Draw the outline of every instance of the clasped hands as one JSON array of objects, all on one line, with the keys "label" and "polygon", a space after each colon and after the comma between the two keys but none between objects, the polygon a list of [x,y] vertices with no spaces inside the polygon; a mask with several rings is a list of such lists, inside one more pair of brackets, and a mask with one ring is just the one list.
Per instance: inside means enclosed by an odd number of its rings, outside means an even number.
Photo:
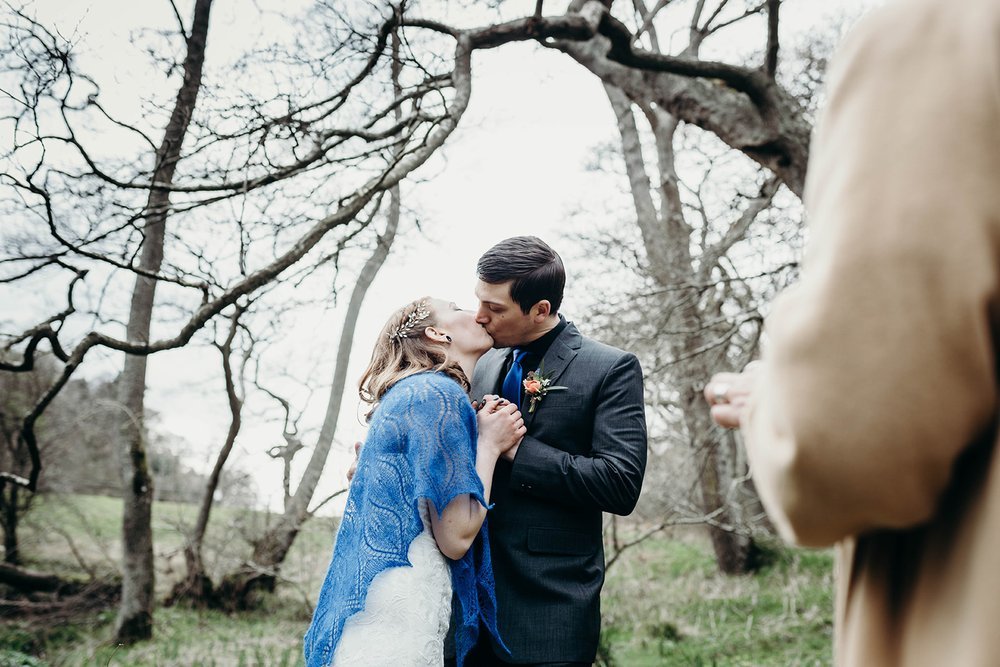
[{"label": "clasped hands", "polygon": [[[498,455],[512,461],[526,432],[523,418],[516,406],[506,399],[495,395],[485,395],[481,400],[472,402],[473,407],[477,414],[477,421],[481,434],[485,427],[488,434],[499,436]],[[349,484],[356,473],[362,443],[359,441],[354,444],[355,457],[350,466],[346,476]]]},{"label": "clasped hands", "polygon": [[472,406],[476,410],[479,433],[479,444],[491,447],[499,457],[512,461],[526,432],[523,417],[515,404],[497,395],[487,393],[481,400],[473,401]]}]

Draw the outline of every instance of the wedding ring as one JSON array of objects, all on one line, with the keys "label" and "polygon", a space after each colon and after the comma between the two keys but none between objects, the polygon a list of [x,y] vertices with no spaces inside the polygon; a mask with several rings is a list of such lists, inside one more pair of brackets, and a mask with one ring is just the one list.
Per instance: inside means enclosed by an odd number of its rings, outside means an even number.
[{"label": "wedding ring", "polygon": [[728,390],[729,392],[729,385],[725,384],[716,384],[713,390],[713,399],[715,404],[722,404],[729,403]]}]

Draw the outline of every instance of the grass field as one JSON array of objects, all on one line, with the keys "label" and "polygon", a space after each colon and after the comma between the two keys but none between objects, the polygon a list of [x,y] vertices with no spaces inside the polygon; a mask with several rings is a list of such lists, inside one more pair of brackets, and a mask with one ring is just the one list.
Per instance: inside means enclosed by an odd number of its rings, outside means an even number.
[{"label": "grass field", "polygon": [[614,664],[626,667],[669,666],[786,666],[827,665],[831,663],[832,619],[832,554],[767,545],[767,565],[755,575],[734,577],[717,574],[707,541],[696,533],[650,540],[628,552],[610,569],[603,598],[604,643]]},{"label": "grass field", "polygon": [[[619,667],[670,666],[829,665],[832,605],[831,558],[829,553],[768,546],[768,565],[755,576],[728,577],[716,574],[708,543],[697,530],[656,536],[625,552],[609,571],[603,602],[602,654],[606,664]],[[183,666],[301,666],[301,639],[330,554],[334,520],[319,518],[307,524],[289,556],[278,592],[265,600],[260,609],[236,615],[179,608],[157,608],[154,640],[135,647],[116,647],[110,641],[115,609],[67,622],[0,620],[0,667],[45,665]],[[81,561],[96,574],[113,572],[120,549],[119,534],[120,501],[101,497],[43,497],[24,523],[21,548],[33,570],[82,572]],[[269,517],[221,507],[213,516],[205,554],[211,576],[217,578],[250,552],[244,537],[260,530]],[[157,590],[162,597],[183,573],[183,528],[193,520],[194,506],[159,502],[153,507],[158,575]]]}]

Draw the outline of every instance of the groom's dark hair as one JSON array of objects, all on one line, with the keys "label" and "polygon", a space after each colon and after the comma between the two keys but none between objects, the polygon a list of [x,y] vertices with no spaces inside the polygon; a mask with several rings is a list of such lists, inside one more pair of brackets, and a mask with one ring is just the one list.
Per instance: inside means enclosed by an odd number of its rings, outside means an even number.
[{"label": "groom's dark hair", "polygon": [[485,252],[478,261],[477,270],[479,278],[486,283],[497,284],[512,281],[510,291],[513,301],[519,305],[523,313],[527,314],[533,305],[542,300],[550,301],[552,315],[557,313],[562,301],[565,282],[565,270],[561,259],[555,251],[540,239],[534,236],[518,236],[503,240]]}]

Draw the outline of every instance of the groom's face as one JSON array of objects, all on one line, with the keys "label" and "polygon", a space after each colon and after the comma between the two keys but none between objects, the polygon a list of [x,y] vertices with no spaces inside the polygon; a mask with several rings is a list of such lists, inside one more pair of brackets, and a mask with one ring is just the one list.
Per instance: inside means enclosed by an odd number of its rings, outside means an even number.
[{"label": "groom's face", "polygon": [[510,292],[511,282],[493,284],[478,280],[475,291],[479,304],[476,320],[494,338],[494,347],[510,347],[531,341],[535,325],[530,313],[526,315],[511,297]]}]

